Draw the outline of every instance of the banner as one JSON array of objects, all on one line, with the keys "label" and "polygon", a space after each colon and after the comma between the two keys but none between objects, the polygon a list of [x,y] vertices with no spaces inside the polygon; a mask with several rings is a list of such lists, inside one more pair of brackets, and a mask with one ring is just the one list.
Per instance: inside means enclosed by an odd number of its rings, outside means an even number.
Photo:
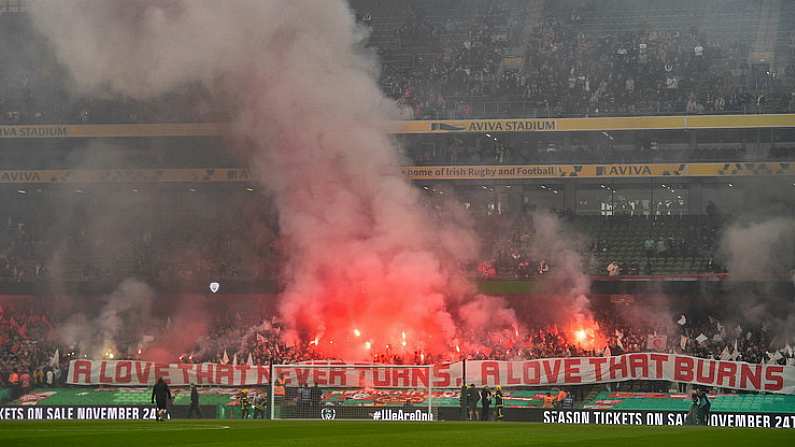
[{"label": "banner", "polygon": [[403,174],[413,180],[510,180],[533,179],[597,178],[680,177],[760,176],[795,175],[795,163],[787,162],[750,162],[748,163],[649,163],[627,164],[564,164],[542,165],[478,165],[468,166],[456,165],[434,166],[406,166],[402,168]]},{"label": "banner", "polygon": [[224,125],[220,123],[175,123],[171,124],[156,123],[152,124],[104,124],[70,125],[0,125],[0,138],[133,138],[176,137],[219,136]]},{"label": "banner", "polygon": [[[647,410],[635,411],[570,410],[541,410],[533,409],[527,411],[528,415],[526,420],[548,424],[584,425],[588,424],[605,425],[634,425],[657,426],[681,426],[686,424],[687,411],[651,411]],[[735,413],[711,412],[708,422],[710,426],[726,428],[734,427],[741,428],[795,428],[795,415],[782,413]]]},{"label": "banner", "polygon": [[254,182],[250,170],[243,168],[208,168],[204,169],[115,169],[93,170],[0,170],[0,184],[58,184],[62,183],[73,184],[114,183],[163,183],[174,182],[197,183],[232,182]]},{"label": "banner", "polygon": [[[327,387],[426,388],[430,385],[435,388],[459,387],[465,384],[511,387],[516,386],[564,386],[637,380],[655,380],[688,383],[715,387],[784,394],[795,394],[795,367],[696,358],[688,356],[662,353],[634,353],[610,357],[578,357],[507,361],[478,360],[465,362],[466,377],[462,377],[464,366],[462,362],[434,365],[432,369],[414,366],[387,368],[377,365],[344,365],[337,363],[311,363],[322,368],[305,365],[277,365],[273,367],[278,381],[286,386],[315,385]],[[199,364],[167,364],[128,360],[71,360],[66,383],[78,385],[146,386],[154,384],[159,377],[174,385],[196,384],[201,385],[242,386],[267,385],[270,381],[270,366],[250,367],[246,362],[235,366],[209,363]]]},{"label": "banner", "polygon": [[[48,421],[63,420],[156,420],[156,409],[153,405],[119,406],[115,405],[107,406],[98,405],[94,406],[0,406],[0,422],[7,421],[32,420],[44,420]],[[169,411],[172,418],[184,418],[189,417],[189,405],[171,405]],[[216,405],[200,405],[202,419],[215,419],[217,410]]]},{"label": "banner", "polygon": [[[533,118],[519,117],[507,119],[438,120],[395,121],[391,123],[391,133],[396,134],[479,133],[513,132],[563,132],[653,130],[718,129],[747,128],[780,128],[795,127],[795,114],[772,114],[750,115],[702,115],[557,118]],[[214,137],[223,135],[224,123],[154,123],[150,124],[22,125],[0,125],[0,138],[143,138],[166,137]]]},{"label": "banner", "polygon": [[[592,178],[620,177],[624,178],[651,177],[715,177],[795,175],[795,163],[783,162],[757,162],[749,163],[617,164],[593,165],[556,164],[552,165],[489,165],[467,166],[403,166],[400,171],[411,180],[494,180]],[[174,168],[168,169],[39,170],[0,170],[0,184],[62,184],[127,183],[191,183],[240,182],[256,183],[256,179],[247,168]]]},{"label": "banner", "polygon": [[565,118],[523,118],[501,119],[451,120],[422,120],[398,122],[395,126],[397,134],[477,133],[520,132],[560,132],[654,130],[717,129],[746,128],[778,128],[795,127],[795,114],[765,114],[763,115],[702,115],[658,116],[603,117]]},{"label": "banner", "polygon": [[0,421],[17,420],[154,420],[156,416],[156,408],[152,406],[50,406],[43,407],[23,406],[15,407],[0,407]]}]

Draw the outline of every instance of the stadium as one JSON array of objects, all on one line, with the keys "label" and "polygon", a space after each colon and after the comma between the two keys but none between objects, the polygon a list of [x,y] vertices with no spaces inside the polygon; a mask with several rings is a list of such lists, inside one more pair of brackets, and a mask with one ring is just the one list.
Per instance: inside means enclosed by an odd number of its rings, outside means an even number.
[{"label": "stadium", "polygon": [[795,2],[784,0],[226,0],[0,0],[0,315],[0,445],[314,445],[515,445],[742,444],[777,445],[794,440],[795,407]]}]

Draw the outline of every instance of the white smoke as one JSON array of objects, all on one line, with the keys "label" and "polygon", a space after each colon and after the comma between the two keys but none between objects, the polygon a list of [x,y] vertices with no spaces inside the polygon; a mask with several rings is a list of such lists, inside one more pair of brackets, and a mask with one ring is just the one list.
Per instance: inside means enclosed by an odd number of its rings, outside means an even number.
[{"label": "white smoke", "polygon": [[726,266],[731,279],[739,281],[755,281],[775,279],[783,280],[791,278],[795,255],[795,220],[779,217],[756,222],[731,224],[724,232],[720,244],[720,249],[726,260]]},{"label": "white smoke", "polygon": [[356,24],[353,15],[343,0],[225,0],[80,0],[58,3],[39,0],[30,6],[35,25],[48,37],[60,59],[69,68],[78,91],[97,95],[120,94],[143,100],[189,84],[201,83],[219,96],[228,95],[238,112],[229,132],[237,141],[246,141],[260,179],[273,191],[288,258],[283,276],[285,286],[280,313],[289,327],[285,337],[291,342],[322,337],[329,353],[351,358],[368,356],[362,346],[393,346],[408,338],[413,348],[434,352],[446,351],[456,333],[454,310],[472,290],[458,267],[474,260],[478,249],[474,233],[452,220],[440,223],[424,213],[417,193],[400,173],[398,155],[389,136],[390,120],[400,115],[394,103],[384,98],[376,82],[378,62],[362,45],[367,31]]},{"label": "white smoke", "polygon": [[[726,301],[733,308],[737,310],[743,321],[769,326],[777,341],[783,344],[795,340],[795,298],[788,283],[795,280],[793,276],[795,265],[795,220],[785,217],[762,217],[755,214],[750,222],[740,221],[730,224],[725,230],[720,241],[720,254],[726,264],[729,280],[734,282],[729,286],[729,296]],[[740,284],[745,281],[751,284]]]},{"label": "white smoke", "polygon": [[80,346],[82,351],[96,358],[100,358],[109,352],[118,355],[117,346],[130,344],[130,337],[140,337],[143,333],[143,329],[151,320],[155,294],[153,290],[146,284],[134,279],[126,279],[112,293],[102,299],[102,307],[96,315],[88,315],[84,313],[76,313],[57,328],[57,335],[60,341],[68,346]]}]

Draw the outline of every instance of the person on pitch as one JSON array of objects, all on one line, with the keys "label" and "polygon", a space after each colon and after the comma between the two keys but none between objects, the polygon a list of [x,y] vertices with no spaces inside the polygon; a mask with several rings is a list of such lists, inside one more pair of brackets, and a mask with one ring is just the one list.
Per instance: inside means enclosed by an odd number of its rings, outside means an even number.
[{"label": "person on pitch", "polygon": [[247,390],[243,388],[240,392],[238,396],[240,406],[241,414],[241,419],[247,419],[249,415],[250,404]]},{"label": "person on pitch", "polygon": [[469,393],[466,384],[461,386],[459,401],[460,410],[460,414],[461,420],[465,420],[469,419],[468,407],[468,397]]},{"label": "person on pitch", "polygon": [[162,377],[159,377],[153,388],[151,398],[152,403],[156,403],[156,420],[163,421],[168,411],[168,403],[172,398],[171,390]]},{"label": "person on pitch", "polygon": [[253,419],[265,419],[266,403],[266,394],[261,391],[255,395],[253,399]]},{"label": "person on pitch", "polygon": [[691,405],[685,419],[685,425],[699,425],[698,416],[698,410],[699,398],[696,393],[692,393],[691,398]]},{"label": "person on pitch", "polygon": [[703,388],[699,388],[697,392],[698,403],[697,416],[699,425],[709,425],[710,411],[711,407],[711,403],[708,397],[707,391]]},{"label": "person on pitch", "polygon": [[469,420],[474,421],[478,420],[478,416],[477,405],[480,399],[480,394],[474,384],[470,384],[469,386],[467,398],[467,403],[469,407]]},{"label": "person on pitch", "polygon": [[498,422],[504,419],[504,399],[502,390],[500,385],[497,385],[495,391],[494,395],[495,399],[495,418]]},{"label": "person on pitch", "polygon": [[481,391],[480,394],[482,408],[481,415],[481,421],[488,421],[490,417],[490,412],[489,414],[492,393],[487,386],[484,386]]},{"label": "person on pitch", "polygon": [[188,412],[188,418],[192,418],[195,412],[198,418],[202,418],[201,410],[199,404],[199,395],[197,387],[195,384],[191,384],[190,389],[191,392],[190,397],[190,406]]}]

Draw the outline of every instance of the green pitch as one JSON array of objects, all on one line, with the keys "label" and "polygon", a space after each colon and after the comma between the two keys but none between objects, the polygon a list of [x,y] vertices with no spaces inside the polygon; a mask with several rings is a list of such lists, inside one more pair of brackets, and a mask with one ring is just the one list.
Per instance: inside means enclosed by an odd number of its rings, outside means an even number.
[{"label": "green pitch", "polygon": [[22,446],[26,447],[51,446],[109,447],[212,446],[241,446],[382,447],[404,447],[423,446],[442,447],[575,446],[579,447],[600,446],[665,447],[708,446],[778,446],[793,445],[795,434],[794,430],[734,429],[717,429],[697,427],[555,426],[521,423],[462,423],[446,422],[424,423],[330,422],[184,421],[153,422],[0,422],[0,446],[7,447]]}]

